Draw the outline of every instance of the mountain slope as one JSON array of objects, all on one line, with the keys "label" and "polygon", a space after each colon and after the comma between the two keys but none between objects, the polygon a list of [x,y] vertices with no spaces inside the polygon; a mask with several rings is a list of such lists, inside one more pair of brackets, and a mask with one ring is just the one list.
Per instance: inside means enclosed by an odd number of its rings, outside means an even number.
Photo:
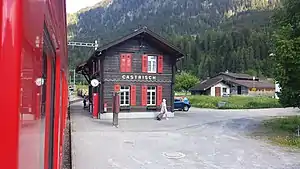
[{"label": "mountain slope", "polygon": [[254,10],[260,10],[273,8],[277,3],[277,1],[265,0],[146,0],[105,0],[91,8],[84,9],[73,15],[75,15],[78,22],[74,24],[74,22],[69,24],[69,39],[82,40],[90,40],[97,37],[102,43],[112,39],[116,36],[126,33],[135,29],[140,25],[146,25],[151,29],[159,33],[163,32],[167,33],[184,34],[197,34],[206,29],[215,28],[226,19],[245,11]]},{"label": "mountain slope", "polygon": [[[272,9],[279,5],[279,0],[146,0],[104,0],[92,7],[83,9],[76,13],[68,15],[68,40],[75,41],[92,42],[97,39],[100,44],[106,43],[132,31],[141,26],[146,26],[158,33],[164,36],[185,51],[187,55],[184,61],[179,63],[179,67],[184,70],[189,71],[201,77],[211,76],[219,71],[251,72],[254,74],[271,75],[270,68],[263,68],[263,66],[268,60],[267,56],[269,48],[268,43],[269,34],[268,31]],[[71,67],[72,67],[86,59],[92,51],[92,49],[74,48],[70,48],[69,52]]]}]

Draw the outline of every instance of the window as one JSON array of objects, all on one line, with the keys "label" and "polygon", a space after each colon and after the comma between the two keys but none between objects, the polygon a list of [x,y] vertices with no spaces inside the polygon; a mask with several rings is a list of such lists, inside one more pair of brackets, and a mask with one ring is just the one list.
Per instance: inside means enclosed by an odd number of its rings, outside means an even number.
[{"label": "window", "polygon": [[120,91],[120,106],[129,106],[130,104],[130,87],[128,86],[121,86]]},{"label": "window", "polygon": [[227,93],[227,88],[223,88],[222,91],[223,93]]},{"label": "window", "polygon": [[149,86],[147,89],[147,106],[151,106],[156,105],[156,87],[154,86]]},{"label": "window", "polygon": [[148,73],[156,73],[157,71],[157,56],[148,56]]}]

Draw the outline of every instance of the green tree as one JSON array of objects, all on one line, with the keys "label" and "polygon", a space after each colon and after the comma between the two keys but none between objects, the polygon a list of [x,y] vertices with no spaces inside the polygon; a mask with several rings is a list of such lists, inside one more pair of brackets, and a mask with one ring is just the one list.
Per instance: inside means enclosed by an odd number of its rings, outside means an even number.
[{"label": "green tree", "polygon": [[187,91],[192,87],[199,82],[198,78],[195,76],[191,74],[186,72],[182,72],[182,73],[176,75],[176,81],[175,88],[178,92],[180,90],[184,90],[185,92],[186,95],[187,93]]},{"label": "green tree", "polygon": [[274,44],[275,52],[272,56],[276,63],[275,68],[275,72],[276,80],[279,84],[281,88],[280,101],[284,106],[300,107],[300,78],[299,74],[300,70],[300,12],[300,0],[287,0],[283,2],[282,7],[277,10],[273,18],[274,20],[275,31],[274,36]]}]

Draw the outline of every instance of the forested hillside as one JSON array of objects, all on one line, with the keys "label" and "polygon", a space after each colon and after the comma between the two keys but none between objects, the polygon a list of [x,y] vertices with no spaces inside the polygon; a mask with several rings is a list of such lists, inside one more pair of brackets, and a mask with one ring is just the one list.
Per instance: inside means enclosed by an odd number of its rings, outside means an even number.
[{"label": "forested hillside", "polygon": [[[145,26],[160,34],[181,48],[187,55],[178,65],[180,69],[191,72],[201,78],[214,75],[220,71],[244,72],[256,75],[272,76],[272,65],[268,59],[270,44],[270,28],[269,24],[273,9],[279,4],[279,0],[150,0],[146,1],[142,0],[104,0],[97,4],[93,7],[84,9],[74,14],[68,14],[68,18],[69,40],[76,41],[92,42],[97,39],[101,45],[132,31],[140,26]],[[89,56],[93,49],[74,48],[70,47],[69,51],[71,67],[85,60]]]}]

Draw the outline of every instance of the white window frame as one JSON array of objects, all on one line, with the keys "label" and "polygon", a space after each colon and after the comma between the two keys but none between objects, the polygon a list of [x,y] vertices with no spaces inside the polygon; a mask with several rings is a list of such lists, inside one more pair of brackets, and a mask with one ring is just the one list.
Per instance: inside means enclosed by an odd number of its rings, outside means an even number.
[{"label": "white window frame", "polygon": [[148,71],[146,72],[151,73],[157,73],[157,56],[149,55],[147,58],[147,67],[148,65],[147,69]]},{"label": "white window frame", "polygon": [[[147,89],[147,106],[155,106],[156,105],[156,101],[157,95],[156,86],[148,86]],[[150,104],[148,104],[148,92],[150,92]],[[152,99],[153,93],[155,95],[154,100]]]},{"label": "white window frame", "polygon": [[[119,93],[120,99],[120,106],[130,106],[130,86],[121,86],[120,89],[120,95]],[[128,97],[129,101],[128,99],[128,104],[126,104],[126,92],[128,92]],[[123,97],[123,101],[122,103],[122,98],[121,93],[124,93]]]}]

